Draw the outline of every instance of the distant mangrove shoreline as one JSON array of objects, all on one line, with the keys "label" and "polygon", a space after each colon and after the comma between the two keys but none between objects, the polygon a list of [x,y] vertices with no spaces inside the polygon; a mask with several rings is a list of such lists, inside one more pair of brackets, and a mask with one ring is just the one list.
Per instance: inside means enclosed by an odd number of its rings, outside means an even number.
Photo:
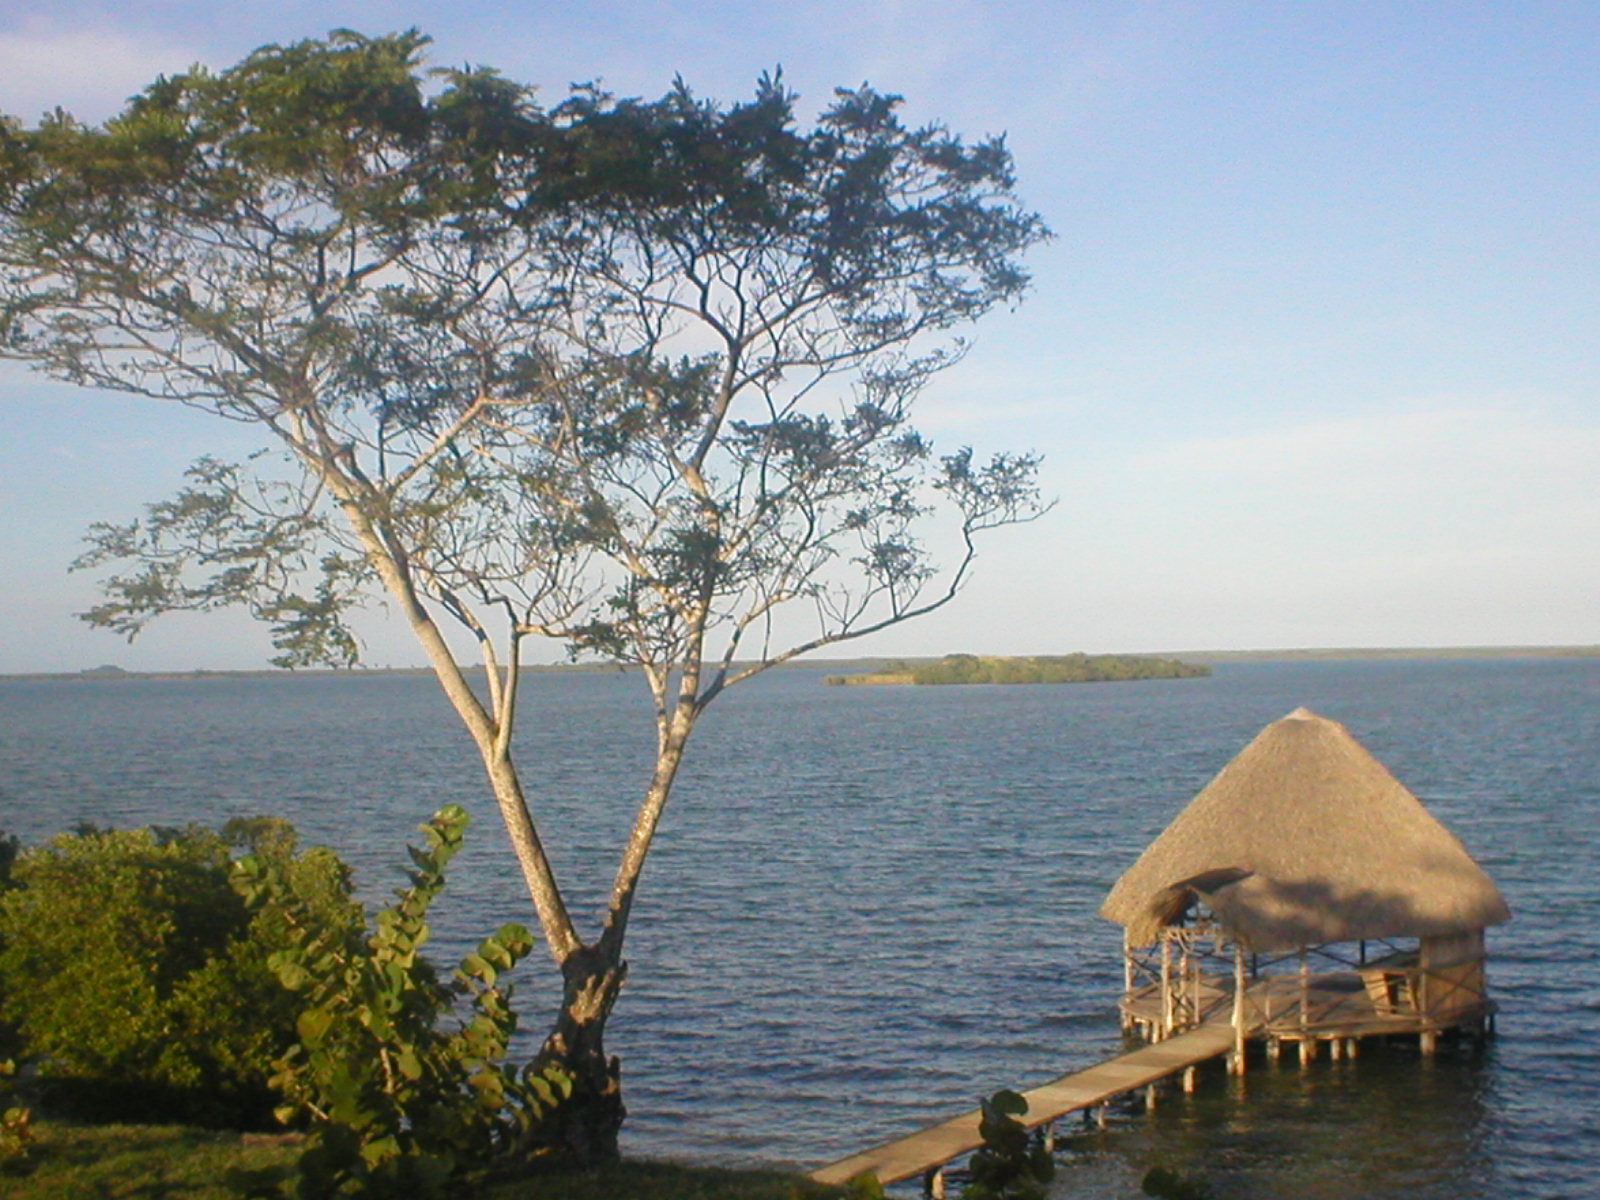
[{"label": "distant mangrove shoreline", "polygon": [[[1600,645],[1347,648],[1164,651],[1146,655],[1107,655],[1086,657],[1110,658],[1177,659],[1189,664],[1205,666],[1238,663],[1387,660],[1424,660],[1565,659],[1600,657]],[[160,670],[138,671],[107,665],[80,671],[0,673],[0,680],[187,680],[260,678],[379,677],[433,674],[427,666],[393,666],[286,670],[281,668]],[[855,658],[807,658],[779,665],[780,670],[807,668],[878,675],[937,665],[943,658],[925,657],[890,659],[866,656]],[[602,662],[524,664],[523,673],[560,675],[625,672],[634,669],[625,664]],[[1070,656],[1033,656],[1038,661]],[[482,666],[468,666],[466,671],[481,673]]]},{"label": "distant mangrove shoreline", "polygon": [[1054,656],[1003,657],[950,654],[932,663],[891,661],[876,671],[828,676],[824,681],[830,685],[907,685],[918,686],[988,684],[1070,684],[1203,677],[1211,674],[1211,668],[1168,658],[1128,655],[1090,655],[1082,653]]}]

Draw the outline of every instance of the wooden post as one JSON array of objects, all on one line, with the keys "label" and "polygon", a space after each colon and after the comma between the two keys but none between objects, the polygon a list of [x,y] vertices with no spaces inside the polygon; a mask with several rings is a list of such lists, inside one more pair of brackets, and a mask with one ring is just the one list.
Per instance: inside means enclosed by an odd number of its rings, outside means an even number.
[{"label": "wooden post", "polygon": [[1045,1153],[1054,1155],[1056,1143],[1056,1122],[1052,1120],[1045,1124],[1042,1133],[1042,1141]]},{"label": "wooden post", "polygon": [[1309,1023],[1309,973],[1307,952],[1305,947],[1301,947],[1299,957],[1300,1008],[1299,1017],[1299,1022],[1302,1033],[1302,1047],[1305,1041],[1305,1032]]},{"label": "wooden post", "polygon": [[1315,1058],[1315,1041],[1308,1037],[1302,1037],[1299,1043],[1300,1066],[1305,1067]]},{"label": "wooden post", "polygon": [[1171,969],[1170,941],[1164,928],[1161,933],[1161,1027],[1158,1040],[1163,1040],[1171,1035],[1173,1023],[1172,1000],[1170,985]]},{"label": "wooden post", "polygon": [[1107,1111],[1108,1105],[1102,1104],[1096,1108],[1096,1121],[1098,1129],[1105,1130],[1107,1126]]},{"label": "wooden post", "polygon": [[1269,1037],[1267,1043],[1267,1057],[1269,1061],[1275,1064],[1279,1060],[1281,1049],[1281,1039],[1274,1037]]},{"label": "wooden post", "polygon": [[1242,946],[1236,942],[1234,947],[1235,969],[1235,993],[1233,1010],[1234,1040],[1234,1073],[1241,1076],[1245,1074],[1246,1068],[1245,1043],[1245,1004],[1246,984],[1244,952]]},{"label": "wooden post", "polygon": [[1157,1105],[1157,1084],[1151,1083],[1145,1089],[1145,1094],[1146,1112],[1154,1111]]},{"label": "wooden post", "polygon": [[1330,1052],[1331,1061],[1340,1061],[1343,1055],[1344,1039],[1337,1037],[1331,1038],[1329,1044]]},{"label": "wooden post", "polygon": [[1135,972],[1133,953],[1128,932],[1125,927],[1123,939],[1124,975],[1124,1002],[1122,1014],[1122,1028],[1124,1033],[1128,1032],[1134,1023],[1126,1007],[1130,1005],[1134,990]]},{"label": "wooden post", "polygon": [[1192,985],[1191,990],[1192,1006],[1191,1013],[1193,1025],[1198,1026],[1201,1021],[1201,954],[1195,953],[1190,958],[1192,969]]},{"label": "wooden post", "polygon": [[923,1176],[923,1194],[931,1200],[945,1200],[945,1180],[943,1167],[929,1169]]},{"label": "wooden post", "polygon": [[1436,1032],[1427,1029],[1419,1034],[1419,1044],[1421,1052],[1424,1056],[1431,1056],[1436,1052],[1437,1036]]},{"label": "wooden post", "polygon": [[1352,1036],[1346,1040],[1346,1057],[1349,1059],[1354,1059],[1358,1056],[1359,1038]]},{"label": "wooden post", "polygon": [[1197,1068],[1191,1065],[1184,1070],[1183,1077],[1183,1089],[1185,1093],[1191,1094],[1196,1090]]}]

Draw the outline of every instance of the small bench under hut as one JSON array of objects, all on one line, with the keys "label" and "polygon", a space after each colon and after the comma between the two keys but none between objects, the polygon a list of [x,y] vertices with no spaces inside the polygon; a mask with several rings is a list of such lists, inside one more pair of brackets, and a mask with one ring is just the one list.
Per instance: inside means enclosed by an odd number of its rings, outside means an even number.
[{"label": "small bench under hut", "polygon": [[1488,1032],[1495,1008],[1486,991],[1484,930],[1511,917],[1501,893],[1455,837],[1339,724],[1301,708],[1264,729],[1183,811],[1115,884],[1100,911],[1125,929],[1125,986],[1120,1008],[1124,1028],[1156,1042],[1202,1024],[1232,1024],[1234,1035],[1233,1070],[1244,1070],[1246,1040],[1264,1040],[1273,1058],[1283,1042],[1297,1042],[1303,1063],[1325,1042],[1334,1058],[1354,1053],[1361,1036],[1417,1035],[1424,1053],[1432,1053],[1438,1035],[1453,1028]]}]

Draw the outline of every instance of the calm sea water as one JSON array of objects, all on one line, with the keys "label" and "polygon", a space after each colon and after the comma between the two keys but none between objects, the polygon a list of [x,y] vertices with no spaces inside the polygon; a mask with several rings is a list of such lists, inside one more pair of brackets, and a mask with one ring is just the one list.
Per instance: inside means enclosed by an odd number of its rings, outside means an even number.
[{"label": "calm sea water", "polygon": [[[631,977],[610,1036],[624,1063],[628,1152],[730,1163],[818,1164],[965,1108],[998,1086],[1031,1086],[1115,1051],[1119,931],[1095,915],[1106,889],[1157,832],[1260,727],[1302,704],[1343,722],[1457,833],[1504,890],[1516,919],[1489,935],[1501,1035],[1485,1050],[1451,1046],[1428,1064],[1412,1048],[1370,1049],[1356,1062],[1205,1078],[1199,1092],[1064,1140],[1057,1197],[1134,1197],[1142,1170],[1158,1161],[1207,1178],[1226,1198],[1386,1197],[1515,1200],[1600,1194],[1600,661],[1509,660],[1234,665],[1201,680],[1077,687],[827,689],[816,670],[777,672],[730,693],[707,716],[651,858],[630,936]],[[444,902],[436,948],[444,958],[507,918],[533,923],[468,743],[427,678],[358,676],[254,679],[0,682],[0,827],[37,841],[82,820],[114,824],[219,822],[232,815],[281,814],[352,861],[372,898],[399,883],[403,841],[440,803],[461,802],[478,816]],[[641,681],[618,674],[530,677],[519,749],[574,912],[597,917],[647,769],[651,737]],[[552,974],[542,960],[525,971],[520,997],[531,1039],[548,1014]]]}]

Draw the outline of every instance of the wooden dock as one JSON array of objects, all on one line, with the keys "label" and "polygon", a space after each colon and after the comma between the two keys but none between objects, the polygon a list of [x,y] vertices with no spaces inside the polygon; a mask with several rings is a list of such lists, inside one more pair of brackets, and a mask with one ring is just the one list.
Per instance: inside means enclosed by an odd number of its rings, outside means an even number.
[{"label": "wooden dock", "polygon": [[[1044,1125],[1070,1113],[1093,1109],[1124,1093],[1134,1091],[1235,1049],[1235,1035],[1232,1025],[1219,1022],[1205,1024],[1161,1042],[1142,1047],[1022,1093],[1029,1107],[1021,1122],[1030,1128]],[[978,1131],[981,1114],[974,1110],[913,1134],[834,1162],[811,1173],[811,1178],[819,1183],[839,1185],[870,1171],[883,1185],[940,1171],[948,1163],[977,1149],[983,1143]]]}]

